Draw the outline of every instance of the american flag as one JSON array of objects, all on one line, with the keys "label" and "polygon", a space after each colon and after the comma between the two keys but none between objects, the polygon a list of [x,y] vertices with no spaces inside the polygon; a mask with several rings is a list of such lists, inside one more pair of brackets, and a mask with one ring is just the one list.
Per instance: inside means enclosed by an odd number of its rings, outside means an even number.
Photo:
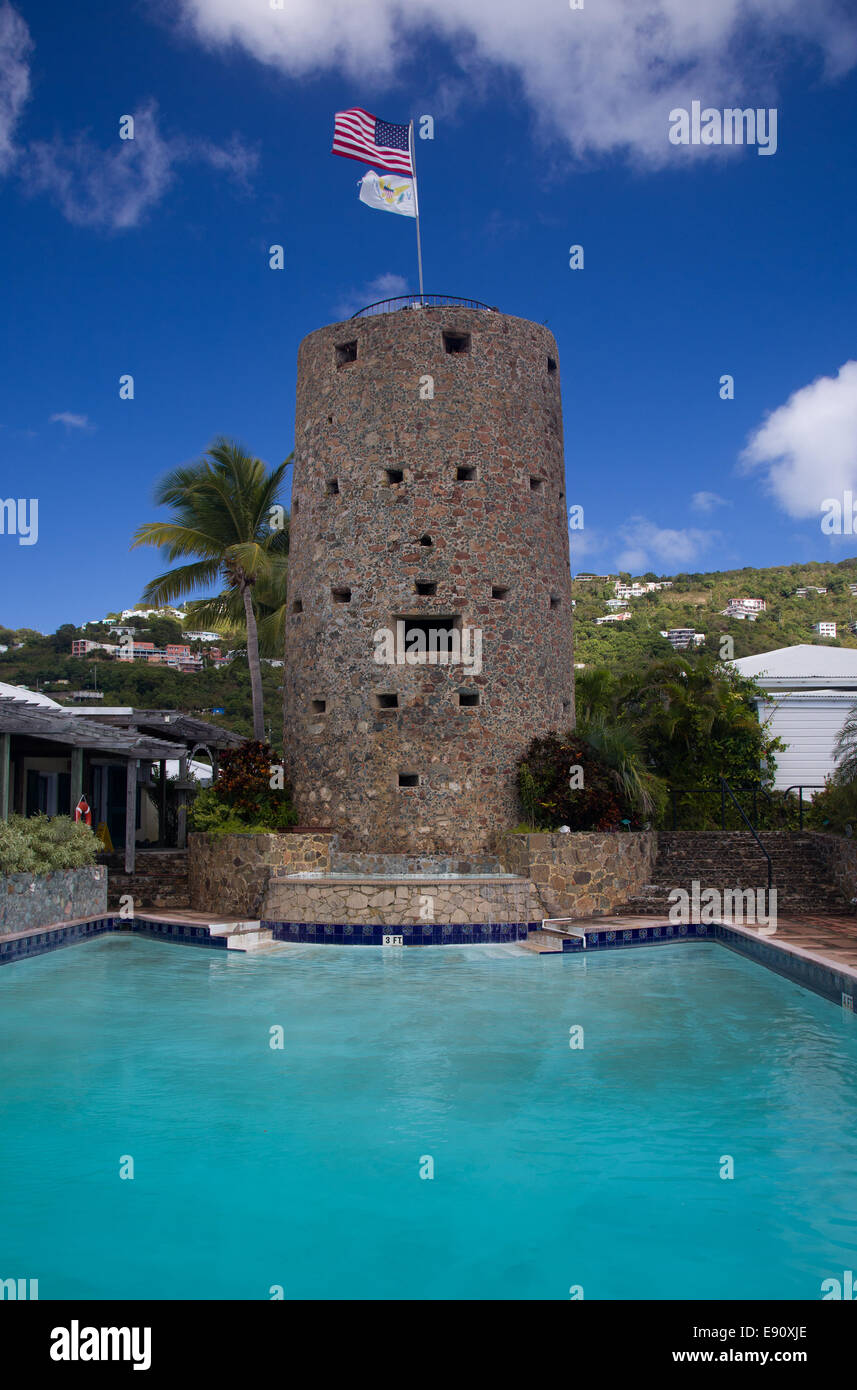
[{"label": "american flag", "polygon": [[358,107],[335,113],[335,129],[332,153],[377,166],[383,170],[414,176],[409,145],[409,126],[389,123]]}]

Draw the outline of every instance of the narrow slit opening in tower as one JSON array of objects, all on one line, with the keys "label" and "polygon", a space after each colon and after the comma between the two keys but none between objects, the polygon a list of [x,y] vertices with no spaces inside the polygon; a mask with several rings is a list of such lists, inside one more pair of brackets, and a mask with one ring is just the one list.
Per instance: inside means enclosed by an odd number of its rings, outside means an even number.
[{"label": "narrow slit opening in tower", "polygon": [[475,481],[477,476],[477,471],[475,466],[458,466],[456,470],[456,481],[463,482]]},{"label": "narrow slit opening in tower", "polygon": [[331,594],[332,598],[335,603],[350,603],[352,594],[350,587],[346,586],[337,586],[331,588]]},{"label": "narrow slit opening in tower", "polygon": [[443,335],[444,349],[447,354],[465,354],[470,352],[471,336],[467,334],[444,332]]},{"label": "narrow slit opening in tower", "polygon": [[314,714],[326,714],[327,704],[326,699],[319,699],[321,698],[311,700],[311,709]]},{"label": "narrow slit opening in tower", "polygon": [[570,712],[571,704],[570,700],[565,699],[561,701],[562,713],[565,715]]},{"label": "narrow slit opening in tower", "polygon": [[557,370],[557,362],[553,357],[549,356],[547,358],[547,370],[549,374],[554,374]]},{"label": "narrow slit opening in tower", "polygon": [[458,703],[459,707],[477,707],[480,703],[480,693],[476,691],[462,691],[458,693]]},{"label": "narrow slit opening in tower", "polygon": [[402,484],[404,477],[403,470],[398,468],[388,468],[384,469],[386,481],[389,485],[393,485]]},{"label": "narrow slit opening in tower", "polygon": [[398,785],[400,788],[411,787],[415,787],[419,785],[419,774],[411,772],[399,772],[398,777]]},{"label": "narrow slit opening in tower", "polygon": [[551,593],[550,598],[550,609],[553,610],[559,609],[561,605],[561,599],[559,595]]},{"label": "narrow slit opening in tower", "polygon": [[434,543],[432,539],[428,534],[425,534],[419,538],[419,545],[425,547],[431,547]]},{"label": "narrow slit opening in tower", "polygon": [[436,594],[437,590],[437,583],[433,581],[416,581],[415,588],[417,595],[422,596],[432,596]]},{"label": "narrow slit opening in tower", "polygon": [[380,692],[375,695],[375,707],[379,710],[394,710],[399,708],[399,695],[395,692]]},{"label": "narrow slit opening in tower", "polygon": [[303,613],[303,607],[302,600],[297,599],[292,602],[292,613],[297,615]]},{"label": "narrow slit opening in tower", "polygon": [[537,493],[543,491],[544,478],[537,476],[530,476],[530,480],[529,480],[531,492]]},{"label": "narrow slit opening in tower", "polygon": [[335,352],[336,356],[336,366],[343,366],[351,363],[357,360],[358,350],[357,340],[352,340],[336,346]]},{"label": "narrow slit opening in tower", "polygon": [[326,488],[328,495],[338,495],[340,491],[338,480],[337,478],[332,478],[327,481]]},{"label": "narrow slit opening in tower", "polygon": [[299,500],[294,498],[292,500],[292,513],[297,514],[299,510]]},{"label": "narrow slit opening in tower", "polygon": [[492,585],[491,594],[492,599],[500,600],[507,599],[509,592],[509,587],[504,585]]}]

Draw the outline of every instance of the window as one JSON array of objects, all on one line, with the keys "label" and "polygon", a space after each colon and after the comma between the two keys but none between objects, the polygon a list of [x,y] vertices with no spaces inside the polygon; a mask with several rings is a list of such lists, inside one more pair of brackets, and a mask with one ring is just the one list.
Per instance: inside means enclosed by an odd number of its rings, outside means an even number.
[{"label": "window", "polygon": [[474,707],[480,705],[480,693],[471,691],[462,691],[458,693],[458,703],[459,707]]},{"label": "window", "polygon": [[443,339],[446,354],[460,354],[469,353],[471,340],[469,334],[460,334],[448,332],[443,332]]},{"label": "window", "polygon": [[326,713],[326,699],[313,699],[311,702],[311,709],[314,714],[322,714]]},{"label": "window", "polygon": [[543,485],[544,481],[543,478],[536,476],[530,476],[530,490],[535,493],[543,491]]},{"label": "window", "polygon": [[564,715],[569,713],[571,705],[570,700],[563,699],[561,703],[562,712]]},{"label": "window", "polygon": [[292,513],[297,514],[299,510],[299,500],[292,498]]},{"label": "window", "polygon": [[335,350],[336,356],[336,366],[342,366],[351,363],[357,360],[357,341],[353,340],[337,346]]},{"label": "window", "polygon": [[411,772],[400,772],[398,775],[398,785],[400,788],[409,787],[415,787],[419,785],[419,775]]},{"label": "window", "polygon": [[417,595],[424,596],[432,596],[436,594],[437,588],[437,583],[428,581],[416,581],[415,587]]},{"label": "window", "polygon": [[456,481],[463,482],[475,481],[477,474],[476,466],[459,466],[456,470]]},{"label": "window", "polygon": [[554,374],[557,370],[557,364],[556,360],[549,356],[547,358],[547,370],[549,374]]},{"label": "window", "polygon": [[[397,647],[400,630],[404,635],[404,656],[408,665],[445,665],[460,655],[461,633],[461,617],[457,615],[445,615],[415,616],[398,614],[393,618],[393,629],[397,634]],[[402,630],[397,626],[400,622],[404,625]]]},{"label": "window", "polygon": [[398,693],[390,692],[377,693],[374,697],[376,710],[390,710],[399,708],[399,697]]},{"label": "window", "polygon": [[561,597],[553,592],[550,596],[550,603],[549,605],[551,610],[555,610],[559,608],[561,604]]},{"label": "window", "polygon": [[403,470],[396,468],[385,468],[386,482],[391,485],[401,484],[403,481]]},{"label": "window", "polygon": [[335,477],[327,481],[326,488],[328,495],[338,495],[340,491],[338,481]]},{"label": "window", "polygon": [[292,614],[301,614],[303,611],[303,605],[301,599],[295,599],[292,604]]},{"label": "window", "polygon": [[503,600],[508,596],[509,590],[508,586],[498,585],[493,585],[491,591],[491,597],[494,599]]},{"label": "window", "polygon": [[432,538],[427,534],[425,534],[419,538],[419,545],[425,547],[430,547],[434,545]]},{"label": "window", "polygon": [[350,587],[344,586],[332,587],[331,592],[333,602],[338,603],[350,603],[352,595]]}]

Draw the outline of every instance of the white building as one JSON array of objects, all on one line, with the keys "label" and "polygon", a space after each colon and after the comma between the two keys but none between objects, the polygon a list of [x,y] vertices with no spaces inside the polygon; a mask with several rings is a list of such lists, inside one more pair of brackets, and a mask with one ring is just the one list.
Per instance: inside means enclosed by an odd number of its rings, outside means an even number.
[{"label": "white building", "polygon": [[631,619],[632,615],[630,612],[623,612],[621,613],[614,613],[600,617],[594,619],[596,625],[626,621]]},{"label": "white building", "polygon": [[836,623],[829,621],[819,621],[813,625],[813,631],[820,636],[834,638],[836,637]]},{"label": "white building", "polygon": [[705,641],[705,633],[698,633],[693,629],[676,628],[660,632],[661,636],[667,639],[676,650],[688,649],[693,646],[702,646]]},{"label": "white building", "polygon": [[781,790],[800,783],[806,787],[819,786],[835,769],[833,749],[842,726],[857,701],[857,650],[800,644],[759,655],[741,658],[730,663],[742,676],[751,677],[766,693],[756,706],[760,721],[767,724],[771,735],[781,738],[788,747],[777,756],[778,768],[774,785]]},{"label": "white building", "polygon": [[750,598],[728,599],[726,610],[722,610],[722,615],[742,620],[749,619],[754,622],[759,614],[766,610],[766,600]]}]

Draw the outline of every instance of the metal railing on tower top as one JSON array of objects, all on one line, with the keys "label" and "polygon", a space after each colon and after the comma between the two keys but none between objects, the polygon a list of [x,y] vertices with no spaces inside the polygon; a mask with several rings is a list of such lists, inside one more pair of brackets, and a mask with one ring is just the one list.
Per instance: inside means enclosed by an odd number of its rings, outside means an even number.
[{"label": "metal railing on tower top", "polygon": [[448,306],[461,307],[491,312],[499,312],[496,306],[491,306],[478,300],[449,295],[431,294],[421,294],[416,294],[399,296],[378,301],[361,309],[350,317],[355,318],[397,311],[403,309],[418,309],[428,307],[444,307]]}]

